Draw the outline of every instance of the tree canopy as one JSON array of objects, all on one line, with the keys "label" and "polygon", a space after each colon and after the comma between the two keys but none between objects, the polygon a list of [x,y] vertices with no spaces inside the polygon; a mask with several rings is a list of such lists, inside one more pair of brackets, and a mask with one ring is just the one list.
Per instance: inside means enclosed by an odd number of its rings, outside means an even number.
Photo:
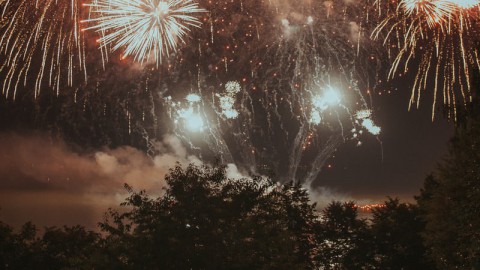
[{"label": "tree canopy", "polygon": [[374,210],[370,219],[362,219],[354,202],[331,202],[321,213],[309,199],[307,190],[295,183],[280,184],[273,179],[255,176],[241,179],[228,179],[225,166],[174,166],[166,176],[167,185],[157,198],[126,185],[129,195],[119,209],[109,209],[104,220],[99,223],[100,232],[89,231],[80,226],[44,228],[42,235],[32,223],[27,223],[18,231],[0,221],[0,269],[479,269],[480,230],[479,209],[479,126],[470,126],[464,130],[460,130],[452,143],[450,155],[435,174],[428,177],[416,204],[401,203],[398,199],[388,199],[382,207]]},{"label": "tree canopy", "polygon": [[168,185],[163,196],[153,200],[144,192],[135,192],[129,187],[131,194],[123,204],[131,209],[123,213],[111,211],[107,220],[101,224],[102,230],[108,233],[106,240],[109,249],[113,249],[116,255],[113,259],[117,265],[122,265],[126,269],[304,269],[313,268],[313,263],[310,259],[314,250],[313,240],[315,216],[314,205],[310,204],[306,190],[297,185],[280,185],[269,179],[257,178],[235,180],[226,178],[225,167],[220,166],[211,168],[191,165],[184,169],[178,166],[171,170],[166,179]]},{"label": "tree canopy", "polygon": [[480,269],[480,115],[477,109],[470,113],[468,117],[456,128],[456,134],[450,143],[449,154],[445,160],[439,164],[437,172],[426,178],[421,194],[416,198],[426,224],[426,228],[423,234],[425,243],[428,247],[429,256],[437,265],[441,269]]}]

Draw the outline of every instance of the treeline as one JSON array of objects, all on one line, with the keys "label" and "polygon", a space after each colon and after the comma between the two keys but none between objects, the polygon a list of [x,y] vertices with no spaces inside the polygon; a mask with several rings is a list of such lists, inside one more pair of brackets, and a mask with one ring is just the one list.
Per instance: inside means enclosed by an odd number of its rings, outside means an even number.
[{"label": "treeline", "polygon": [[6,269],[319,269],[427,269],[432,267],[426,259],[421,233],[425,226],[419,215],[418,207],[390,199],[385,207],[374,210],[371,221],[359,218],[354,202],[332,202],[323,212],[317,213],[315,204],[310,203],[307,191],[298,185],[281,185],[271,180],[262,178],[232,180],[227,178],[224,167],[199,167],[191,165],[185,169],[178,166],[171,170],[166,179],[169,185],[163,196],[153,199],[143,192],[136,192],[126,185],[130,193],[124,204],[125,212],[109,211],[107,219],[100,224],[101,233],[90,232],[81,227],[47,228],[41,236],[37,236],[37,229],[30,223],[25,224],[19,232],[15,233],[5,224],[0,225],[0,243],[1,265]]},{"label": "treeline", "polygon": [[396,199],[390,199],[385,202],[385,207],[374,209],[370,220],[360,218],[354,202],[333,202],[321,212],[317,212],[315,204],[310,202],[307,191],[300,186],[291,184],[281,185],[270,179],[259,178],[236,180],[227,179],[224,166],[200,167],[191,165],[183,170],[180,166],[174,167],[166,177],[168,185],[163,196],[151,198],[144,192],[136,192],[126,185],[130,195],[123,204],[123,212],[109,210],[106,219],[100,223],[100,234],[81,227],[48,228],[39,236],[34,225],[27,223],[17,232],[4,223],[0,223],[0,269],[480,269],[480,125],[480,121],[472,119],[460,124],[450,146],[450,154],[439,166],[437,171],[426,179],[425,184],[414,204],[403,203]]}]

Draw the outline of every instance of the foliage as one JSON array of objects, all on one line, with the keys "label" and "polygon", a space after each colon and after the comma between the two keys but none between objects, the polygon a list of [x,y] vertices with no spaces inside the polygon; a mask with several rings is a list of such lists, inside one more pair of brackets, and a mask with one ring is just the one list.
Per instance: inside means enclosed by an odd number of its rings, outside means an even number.
[{"label": "foliage", "polygon": [[426,223],[424,237],[430,256],[440,269],[480,269],[480,155],[480,114],[473,110],[466,119],[456,130],[456,134],[450,144],[449,156],[438,166],[437,174],[428,176],[417,200]]},{"label": "foliage", "polygon": [[17,231],[0,221],[0,269],[435,269],[432,260],[439,269],[478,269],[480,238],[478,167],[479,155],[478,127],[471,127],[459,132],[453,143],[451,155],[440,168],[438,175],[428,177],[417,201],[418,205],[402,203],[397,199],[388,199],[383,207],[375,209],[370,220],[359,218],[355,202],[333,202],[320,213],[310,201],[306,190],[295,184],[279,184],[271,179],[259,177],[240,179],[228,179],[225,166],[203,167],[193,165],[183,168],[178,165],[166,175],[167,186],[159,197],[153,199],[143,191],[137,192],[125,185],[130,194],[123,204],[121,211],[109,209],[104,221],[100,223],[101,234],[85,230],[82,226],[44,228],[41,235],[32,223],[27,223]]},{"label": "foliage", "polygon": [[153,200],[143,192],[134,192],[128,187],[132,193],[124,205],[132,209],[124,213],[110,211],[110,219],[101,224],[102,229],[109,234],[106,240],[110,249],[115,250],[116,255],[115,262],[126,269],[307,269],[315,267],[312,260],[314,248],[313,236],[316,219],[314,205],[310,204],[306,191],[297,185],[279,185],[268,179],[259,178],[235,180],[226,178],[225,167],[220,166],[212,168],[191,165],[184,170],[178,165],[165,177],[168,185],[163,196]]},{"label": "foliage", "polygon": [[400,203],[398,199],[393,199],[389,198],[385,203],[384,207],[374,209],[371,229],[374,236],[373,248],[375,256],[375,264],[377,269],[434,269],[428,262],[425,255],[426,251],[421,238],[421,234],[425,226],[419,215],[418,207],[412,204]]},{"label": "foliage", "polygon": [[323,212],[322,216],[322,220],[317,234],[320,251],[317,258],[324,269],[372,269],[372,257],[369,248],[371,236],[369,232],[366,220],[359,219],[357,208],[354,202],[331,202]]},{"label": "foliage", "polygon": [[57,228],[56,227],[46,228],[41,238],[37,238],[37,228],[31,223],[27,223],[22,227],[18,233],[14,233],[13,229],[4,223],[0,223],[0,269],[93,269],[95,265],[102,260],[100,257],[100,238],[99,234],[86,230],[80,226]]}]

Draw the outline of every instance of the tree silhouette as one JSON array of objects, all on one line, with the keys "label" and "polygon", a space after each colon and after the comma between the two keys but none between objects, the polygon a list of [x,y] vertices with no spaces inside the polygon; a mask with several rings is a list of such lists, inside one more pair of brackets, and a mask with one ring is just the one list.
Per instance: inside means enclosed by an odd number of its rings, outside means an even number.
[{"label": "tree silhouette", "polygon": [[317,231],[319,250],[317,258],[323,269],[371,269],[372,263],[372,259],[370,249],[370,236],[366,221],[358,218],[357,208],[354,202],[332,202],[323,212],[321,224]]},{"label": "tree silhouette", "polygon": [[86,230],[80,226],[58,228],[54,227],[46,228],[41,238],[37,236],[37,228],[29,222],[22,226],[18,233],[14,233],[12,228],[3,223],[0,223],[0,269],[47,269],[51,270],[62,269],[94,269],[96,265],[103,261],[99,234]]},{"label": "tree silhouette", "polygon": [[226,178],[225,166],[216,166],[212,168],[192,165],[183,170],[178,164],[166,177],[168,186],[165,190],[165,194],[156,199],[152,199],[143,192],[135,192],[129,187],[131,194],[124,204],[132,210],[122,213],[110,210],[109,219],[100,225],[107,234],[106,242],[108,247],[116,257],[111,261],[125,269],[307,269],[314,268],[312,257],[315,250],[314,229],[317,220],[314,211],[314,205],[310,204],[306,191],[297,185],[278,185],[270,179],[258,178],[235,180]]},{"label": "tree silhouette", "polygon": [[376,269],[433,269],[432,265],[427,262],[425,255],[426,251],[422,241],[421,234],[425,226],[419,215],[418,206],[409,204],[402,203],[397,199],[393,199],[389,198],[385,203],[384,207],[374,209],[371,228],[374,236],[374,243],[373,247],[375,256],[375,263]]},{"label": "tree silhouette", "polygon": [[480,269],[480,114],[478,110],[478,102],[475,107],[468,113],[466,118],[457,126],[455,137],[450,141],[449,155],[438,167],[436,174],[428,176],[417,200],[426,223],[424,237],[430,256],[440,269]]}]

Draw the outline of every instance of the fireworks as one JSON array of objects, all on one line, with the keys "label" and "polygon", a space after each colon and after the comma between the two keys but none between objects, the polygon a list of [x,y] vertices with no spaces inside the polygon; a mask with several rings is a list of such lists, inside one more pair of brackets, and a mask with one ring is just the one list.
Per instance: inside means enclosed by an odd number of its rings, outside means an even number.
[{"label": "fireworks", "polygon": [[448,2],[452,3],[454,5],[458,6],[459,8],[466,9],[472,8],[480,4],[480,2],[477,0],[449,0]]},{"label": "fireworks", "polygon": [[182,127],[190,132],[198,133],[204,131],[205,127],[204,121],[200,113],[200,104],[202,99],[199,95],[195,94],[188,94],[184,99],[188,102],[185,104],[181,102],[173,102],[171,97],[169,96],[165,98],[165,102],[169,105],[171,118],[172,117],[176,125],[182,125]]},{"label": "fireworks", "polygon": [[373,121],[370,119],[364,119],[362,122],[362,126],[366,129],[373,135],[379,135],[381,131],[381,128],[375,125]]},{"label": "fireworks", "polygon": [[182,109],[178,111],[178,114],[179,118],[183,120],[186,129],[187,129],[192,132],[200,132],[204,130],[204,123],[202,117],[197,113],[193,111],[195,110],[191,107],[187,109]]},{"label": "fireworks", "polygon": [[162,58],[169,55],[177,49],[179,42],[185,43],[185,38],[192,27],[200,27],[201,23],[195,15],[204,12],[197,4],[190,0],[97,0],[91,4],[85,5],[90,7],[94,18],[84,21],[94,23],[94,25],[85,29],[92,29],[96,30],[104,35],[97,41],[105,48],[112,43],[114,51],[124,47],[123,57],[133,55],[134,59],[141,62],[147,61],[152,57],[157,65],[162,62]]},{"label": "fireworks", "polygon": [[[432,120],[435,116],[436,104],[440,98],[444,104],[453,108],[453,113],[456,117],[457,104],[464,105],[471,101],[471,75],[480,71],[480,65],[477,26],[480,13],[478,8],[469,8],[479,4],[475,1],[447,0],[404,0],[396,3],[397,7],[390,8],[391,11],[373,32],[372,37],[378,39],[384,34],[383,38],[390,51],[395,57],[389,73],[389,79],[408,74],[411,69],[415,72],[410,103],[410,108],[414,103],[418,108],[420,104],[422,93],[429,88],[433,89]],[[438,92],[443,94],[443,98],[439,97]]]},{"label": "fireworks", "polygon": [[310,114],[310,123],[315,125],[319,125],[322,119],[321,114],[330,107],[333,107],[339,105],[341,101],[340,95],[338,91],[332,87],[328,86],[322,95],[317,95],[313,96],[312,101],[312,108]]},{"label": "fireworks", "polygon": [[216,94],[219,100],[220,105],[221,113],[222,116],[228,119],[234,119],[238,117],[239,113],[234,107],[235,101],[235,95],[239,93],[241,91],[241,87],[239,83],[237,82],[229,82],[225,85],[226,93],[224,94]]},{"label": "fireworks", "polygon": [[312,102],[313,107],[320,110],[321,111],[323,111],[332,106],[335,106],[339,104],[341,100],[339,92],[335,89],[330,86],[328,86],[326,91],[324,92],[322,96],[314,96]]},{"label": "fireworks", "polygon": [[196,103],[201,101],[201,97],[199,95],[195,94],[190,94],[185,98],[189,103],[193,104],[191,103]]},{"label": "fireworks", "polygon": [[[1,17],[0,24],[0,50],[2,61],[0,70],[3,75],[2,92],[7,97],[11,96],[15,99],[19,87],[33,87],[36,98],[45,84],[57,90],[57,96],[63,82],[70,86],[74,84],[74,77],[79,70],[85,73],[80,77],[86,81],[85,50],[84,37],[79,27],[80,15],[80,7],[77,0],[66,1],[52,0],[2,0],[0,4]],[[34,80],[34,85],[29,84]]]},{"label": "fireworks", "polygon": [[360,123],[362,127],[366,129],[367,131],[373,135],[377,136],[381,133],[381,129],[379,126],[375,125],[372,119],[371,120],[372,114],[371,110],[360,110],[355,114],[356,122],[358,125]]},{"label": "fireworks", "polygon": [[361,111],[356,112],[355,117],[357,120],[361,120],[369,118],[372,116],[372,111],[370,110],[359,110]]},{"label": "fireworks", "polygon": [[[341,108],[346,109],[347,113],[350,113],[346,106],[342,104],[342,100],[339,91],[329,85],[321,96],[314,96],[312,99],[312,106],[310,114],[310,124],[317,125],[321,124],[322,116],[320,115],[328,109]],[[368,109],[363,109],[356,112],[354,116],[351,116],[355,119],[352,124],[355,127],[352,129],[353,137],[358,138],[357,126],[361,126],[373,135],[378,136],[381,132],[381,128],[374,124],[373,120],[371,119],[372,115],[372,111]]]},{"label": "fireworks", "polygon": [[319,111],[313,108],[310,114],[310,120],[309,120],[311,124],[318,125],[321,123],[322,119],[322,118]]},{"label": "fireworks", "polygon": [[453,5],[447,1],[439,0],[404,0],[399,3],[405,11],[406,15],[411,16],[418,15],[422,16],[422,19],[425,19],[427,23],[430,27],[435,27],[439,23],[445,20],[449,15],[452,11]]},{"label": "fireworks", "polygon": [[[279,175],[286,175],[285,180],[313,182],[325,162],[341,143],[352,140],[360,144],[366,136],[376,139],[382,131],[369,106],[376,103],[374,94],[384,83],[376,84],[382,79],[383,50],[387,49],[393,60],[388,78],[413,78],[411,106],[418,106],[426,89],[432,89],[437,105],[442,99],[445,104],[465,104],[470,98],[470,77],[478,70],[477,1],[423,0],[380,1],[374,6],[370,0],[353,3],[349,1],[321,1],[301,0],[292,5],[293,0],[192,1],[168,0],[88,0],[83,14],[79,11],[77,1],[41,0],[20,1],[0,0],[3,13],[0,48],[7,61],[3,63],[4,91],[9,96],[8,89],[15,89],[37,74],[37,90],[48,83],[60,89],[64,80],[76,86],[74,98],[87,96],[91,99],[109,97],[94,103],[83,102],[81,112],[96,104],[108,119],[125,117],[128,122],[128,134],[132,136],[139,130],[149,133],[149,138],[159,138],[161,132],[176,133],[191,150],[204,157],[210,152],[251,171],[266,164]],[[97,74],[92,74],[86,87],[74,80],[75,71],[85,71],[85,44],[93,44],[97,37],[103,53],[117,50],[125,57],[146,64],[154,62],[162,68],[113,61]],[[93,30],[88,40],[78,26],[79,17],[83,17],[83,28]],[[97,49],[88,51],[89,64],[103,60],[89,55]],[[384,41],[384,46],[371,41],[371,37]],[[168,114],[170,121],[157,121],[164,118],[162,113]],[[129,112],[119,116],[114,108]],[[378,26],[370,37],[371,27],[378,22]],[[109,124],[120,130],[114,119]],[[39,8],[29,16],[28,12],[35,9],[36,2]],[[187,38],[195,28],[194,39]],[[368,90],[368,100],[362,95]]]},{"label": "fireworks", "polygon": [[405,10],[405,14],[410,17],[414,16],[418,16],[426,21],[430,27],[434,28],[438,26],[442,27],[441,24],[446,22],[450,19],[455,19],[454,17],[458,16],[458,13],[463,13],[467,9],[469,9],[479,4],[478,0],[402,0],[399,5]]}]

